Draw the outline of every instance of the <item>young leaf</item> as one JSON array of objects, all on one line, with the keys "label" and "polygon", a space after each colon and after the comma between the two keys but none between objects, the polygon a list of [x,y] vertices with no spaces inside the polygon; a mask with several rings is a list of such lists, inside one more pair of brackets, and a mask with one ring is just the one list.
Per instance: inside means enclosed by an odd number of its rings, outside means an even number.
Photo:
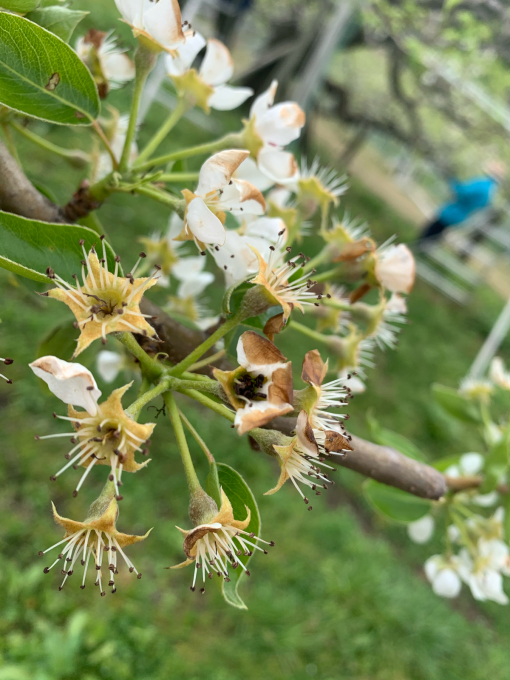
[{"label": "young leaf", "polygon": [[49,6],[51,7],[39,8],[31,12],[27,17],[29,20],[50,31],[66,42],[68,42],[74,30],[78,24],[89,12],[76,10],[72,10],[66,7],[56,6]]},{"label": "young leaf", "polygon": [[432,387],[434,398],[449,414],[458,419],[465,422],[476,423],[480,422],[481,418],[473,403],[461,395],[456,390],[436,383]]},{"label": "young leaf", "polygon": [[[260,536],[261,526],[260,515],[256,501],[250,489],[239,473],[226,464],[217,463],[219,483],[228,497],[232,505],[235,519],[245,519],[247,515],[247,506],[251,513],[251,520],[246,530],[249,533],[253,532],[256,536]],[[222,581],[222,593],[228,604],[240,609],[248,609],[238,593],[238,586],[244,571],[240,565],[236,570],[230,570],[230,582]],[[246,566],[251,558],[243,554],[238,559]]]},{"label": "young leaf", "polygon": [[458,465],[460,458],[462,454],[455,454],[440,459],[433,462],[432,465],[434,468],[441,472],[445,472],[448,468],[454,465]]},{"label": "young leaf", "polygon": [[65,42],[47,30],[25,18],[2,12],[0,16],[0,103],[20,112],[54,123],[72,125],[90,124],[99,115],[99,100],[96,86],[89,71],[76,54]]},{"label": "young leaf", "polygon": [[[86,251],[99,242],[99,238],[96,232],[84,226],[40,222],[0,211],[0,267],[33,280],[48,283],[46,271],[49,266],[66,281],[73,283],[72,275],[81,273],[83,254],[79,241],[83,238]],[[109,267],[112,272],[115,265],[113,251],[107,243],[106,248]]]},{"label": "young leaf", "polygon": [[397,522],[406,523],[416,521],[428,513],[431,507],[431,502],[425,499],[420,498],[399,489],[382,484],[372,479],[368,479],[363,484],[363,491],[370,504],[381,514],[385,517]]},{"label": "young leaf", "polygon": [[0,0],[0,8],[8,11],[17,13],[24,14],[33,10],[39,5],[39,0]]}]

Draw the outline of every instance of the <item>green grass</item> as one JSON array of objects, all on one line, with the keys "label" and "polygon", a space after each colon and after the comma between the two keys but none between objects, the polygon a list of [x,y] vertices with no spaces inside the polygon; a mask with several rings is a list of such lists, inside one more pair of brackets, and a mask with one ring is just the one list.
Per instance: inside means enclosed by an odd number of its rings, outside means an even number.
[{"label": "green grass", "polygon": [[[35,296],[33,284],[0,271],[0,346],[3,355],[13,356],[17,362],[7,369],[15,384],[0,383],[1,458],[0,539],[0,680],[166,680],[170,678],[198,680],[318,679],[323,680],[505,680],[508,676],[508,609],[491,604],[478,608],[466,594],[454,605],[434,597],[419,568],[434,547],[410,546],[401,528],[389,528],[369,512],[356,492],[360,479],[345,471],[339,471],[336,489],[316,500],[310,513],[290,487],[269,498],[262,493],[273,486],[278,472],[273,461],[254,451],[223,422],[181,400],[182,405],[219,460],[237,468],[249,482],[260,503],[264,535],[277,543],[269,555],[254,558],[251,578],[242,585],[242,594],[250,609],[246,612],[228,608],[212,586],[204,596],[189,591],[192,570],[170,571],[163,569],[182,560],[181,541],[174,525],[187,526],[185,484],[170,426],[160,417],[153,439],[151,464],[135,476],[126,474],[119,529],[137,534],[155,526],[149,540],[132,548],[131,557],[144,576],[139,581],[121,572],[117,595],[102,598],[91,584],[82,592],[72,580],[58,592],[59,574],[42,575],[46,561],[36,554],[61,536],[51,519],[50,498],[62,514],[80,518],[102,485],[104,470],[98,469],[77,499],[70,497],[78,473],[71,470],[52,485],[48,478],[62,462],[66,447],[62,440],[34,442],[34,433],[47,434],[59,430],[51,412],[63,413],[62,404],[42,390],[28,368],[42,335],[70,314],[61,304]],[[410,322],[403,332],[398,353],[377,354],[378,369],[369,376],[369,391],[352,402],[350,424],[354,432],[366,435],[365,412],[371,408],[383,424],[410,437],[433,458],[477,448],[476,434],[451,425],[432,404],[429,386],[435,380],[456,386],[489,330],[502,302],[483,289],[468,308],[458,308],[420,283],[410,299]],[[168,216],[165,208],[131,196],[109,200],[100,213],[122,259],[135,258],[137,237],[165,227]],[[345,201],[352,213],[368,218],[378,239],[396,231],[405,239],[412,237],[410,226],[355,181]],[[23,141],[19,146],[22,157],[30,159],[29,172],[65,201],[82,176],[80,172],[47,158]],[[303,355],[312,345],[283,334],[280,345],[299,365]],[[185,123],[179,129],[178,144],[203,141],[206,134]],[[141,134],[148,137],[162,111],[155,108]],[[202,479],[207,471],[199,450],[191,446]],[[66,133],[52,129],[48,135],[56,142]],[[95,349],[83,358],[92,367]],[[126,102],[126,92],[119,92],[115,100]],[[154,412],[143,413],[148,421]]]}]

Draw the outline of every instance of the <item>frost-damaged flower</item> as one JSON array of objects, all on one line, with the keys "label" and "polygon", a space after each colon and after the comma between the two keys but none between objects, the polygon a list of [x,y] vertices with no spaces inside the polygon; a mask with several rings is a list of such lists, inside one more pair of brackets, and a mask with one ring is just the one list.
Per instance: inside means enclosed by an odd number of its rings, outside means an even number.
[{"label": "frost-damaged flower", "polygon": [[157,51],[163,50],[170,52],[176,49],[186,41],[182,28],[180,7],[177,0],[115,0],[116,5],[124,20],[133,30],[133,35],[152,50]]},{"label": "frost-damaged flower", "polygon": [[510,390],[510,372],[506,370],[505,365],[503,361],[500,357],[494,357],[491,363],[490,368],[489,375],[492,382],[496,385],[506,390]]},{"label": "frost-damaged flower", "polygon": [[105,99],[110,89],[116,89],[134,78],[135,74],[134,64],[126,54],[124,50],[117,47],[115,39],[108,33],[94,29],[90,29],[85,36],[79,38],[76,44],[75,49],[79,57],[89,69],[96,83],[100,97]]},{"label": "frost-damaged flower", "polygon": [[[288,445],[273,446],[277,454],[281,469],[281,473],[276,486],[264,495],[270,495],[279,490],[289,478],[307,505],[310,501],[304,495],[298,484],[303,484],[311,488],[317,495],[321,495],[320,489],[327,490],[327,483],[332,483],[327,474],[322,468],[326,468],[335,471],[332,467],[326,464],[323,457],[319,455],[319,448],[314,436],[313,430],[309,422],[307,412],[302,410],[298,416],[296,428],[296,435]],[[309,506],[307,510],[311,510],[313,506]]]},{"label": "frost-damaged flower", "polygon": [[459,595],[462,585],[459,575],[459,561],[457,557],[453,555],[449,560],[441,555],[432,555],[425,563],[424,568],[427,578],[431,584],[435,594],[441,597],[454,598]]},{"label": "frost-damaged flower", "polygon": [[305,208],[305,213],[309,216],[315,213],[317,206],[324,210],[329,204],[338,205],[339,199],[346,191],[348,187],[346,174],[339,176],[337,171],[331,168],[325,167],[321,167],[318,158],[315,158],[309,166],[305,157],[301,163],[301,168],[298,179],[296,183],[296,187],[300,202]]},{"label": "frost-damaged flower", "polygon": [[266,206],[265,201],[260,191],[248,182],[242,180],[232,179],[232,175],[242,161],[248,156],[248,152],[243,150],[227,150],[215,154],[204,163],[200,171],[198,185],[194,193],[186,189],[182,192],[187,204],[183,230],[178,238],[182,240],[194,240],[203,253],[206,245],[223,245],[226,239],[225,222],[227,212],[237,215],[245,214],[262,215]]},{"label": "frost-damaged flower", "polygon": [[[196,32],[191,36],[186,36],[186,42],[174,51],[166,55],[165,61],[167,73],[172,79],[178,92],[208,112],[212,108],[218,110],[231,110],[241,105],[253,92],[252,88],[242,87],[233,87],[226,84],[232,77],[234,70],[232,58],[229,51],[225,45],[216,39],[205,40],[201,34]],[[191,67],[198,54],[207,43],[207,51],[198,71]]]},{"label": "frost-damaged flower", "polygon": [[400,331],[398,324],[402,324],[406,323],[407,306],[404,297],[397,293],[393,293],[389,299],[381,292],[379,304],[373,305],[368,305],[362,302],[357,302],[352,305],[349,317],[357,321],[363,321],[366,325],[366,334],[368,338],[373,338],[378,347],[383,350],[387,347],[392,350],[396,349],[398,342],[397,336]]},{"label": "frost-damaged flower", "polygon": [[374,342],[373,338],[366,338],[354,324],[349,323],[349,332],[342,336],[325,336],[327,340],[327,344],[331,352],[334,356],[334,369],[340,373],[339,377],[354,371],[363,379],[365,378],[365,368],[373,368],[375,365],[373,361],[373,354]]},{"label": "frost-damaged flower", "polygon": [[134,279],[134,275],[140,261],[146,256],[142,252],[131,273],[124,277],[119,276],[119,268],[120,258],[116,255],[114,273],[109,271],[104,239],[102,236],[103,256],[100,261],[93,247],[87,255],[84,246],[84,240],[80,241],[84,256],[82,263],[82,285],[74,274],[75,286],[70,285],[50,268],[46,271],[48,276],[58,286],[44,294],[62,301],[71,309],[76,318],[76,326],[81,331],[76,349],[73,356],[77,356],[96,339],[101,338],[104,345],[108,333],[127,331],[157,337],[156,330],[145,320],[151,316],[142,314],[139,306],[145,291],[156,283],[156,273],[147,278]]},{"label": "frost-damaged flower", "polygon": [[322,229],[321,233],[325,241],[329,244],[329,248],[334,261],[350,261],[355,260],[375,250],[375,243],[371,237],[367,223],[358,218],[351,218],[348,212],[345,212],[342,221],[335,221],[331,227],[326,229]]},{"label": "frost-damaged flower", "polygon": [[413,287],[415,279],[416,267],[414,257],[408,247],[403,244],[396,245],[381,246],[374,255],[375,257],[374,276],[379,285],[394,293],[410,293]]},{"label": "frost-damaged flower", "polygon": [[293,411],[292,400],[292,366],[273,343],[253,331],[246,331],[239,339],[237,346],[237,356],[240,366],[232,371],[222,371],[214,368],[214,375],[223,387],[230,402],[236,410],[235,424],[238,434],[242,435],[256,427],[261,427],[277,416],[282,416]]},{"label": "frost-damaged flower", "polygon": [[[10,358],[0,358],[0,362],[7,366],[13,363],[14,360]],[[12,384],[12,380],[2,374],[0,374],[0,378],[4,379],[8,384]]]},{"label": "frost-damaged flower", "polygon": [[[49,439],[57,437],[71,437],[71,442],[74,446],[66,455],[68,462],[50,479],[53,481],[71,466],[76,470],[79,465],[86,468],[73,494],[77,494],[95,464],[111,466],[109,478],[114,484],[118,500],[122,499],[118,489],[123,471],[136,472],[147,465],[150,459],[139,465],[135,460],[135,452],[141,451],[144,456],[148,453],[148,449],[142,447],[147,444],[156,424],[141,424],[132,419],[123,409],[121,399],[132,383],[113,391],[106,401],[99,404],[97,400],[101,394],[91,373],[84,367],[78,364],[65,362],[55,357],[41,357],[30,365],[35,374],[43,379],[55,395],[68,405],[68,416],[54,416],[72,423],[74,431],[52,435],[36,436],[36,439]],[[81,406],[86,411],[76,411],[73,406]]]},{"label": "frost-damaged flower", "polygon": [[[242,555],[251,556],[254,549],[267,554],[267,550],[259,546],[257,541],[269,546],[274,546],[274,541],[267,542],[246,531],[250,523],[251,516],[250,509],[246,506],[247,516],[245,520],[235,520],[231,503],[222,488],[221,491],[221,507],[218,513],[210,519],[207,523],[199,525],[189,531],[176,527],[185,537],[183,547],[186,557],[185,561],[170,568],[173,569],[185,567],[196,562],[195,566],[192,585],[190,589],[194,592],[198,572],[202,570],[202,580],[205,584],[206,575],[211,579],[214,573],[229,582],[229,566],[233,569],[242,568],[249,577],[250,572],[238,557]],[[206,590],[202,586],[201,593]]]},{"label": "frost-damaged flower", "polygon": [[328,361],[323,361],[318,350],[311,350],[304,357],[301,376],[303,381],[308,383],[308,387],[296,393],[294,398],[296,407],[306,411],[316,441],[320,448],[328,454],[343,454],[354,449],[350,443],[350,437],[345,431],[341,421],[349,417],[345,414],[330,412],[331,408],[340,408],[348,405],[351,390],[345,384],[347,380],[339,379],[323,384],[328,371]]},{"label": "frost-damaged flower", "polygon": [[61,591],[68,578],[74,573],[75,565],[78,560],[84,568],[81,589],[84,589],[87,571],[92,556],[95,568],[95,585],[99,587],[100,596],[105,596],[102,568],[105,556],[107,563],[108,586],[112,587],[112,593],[116,593],[115,575],[118,574],[117,561],[118,553],[122,557],[130,572],[135,572],[138,579],[142,577],[124,551],[125,547],[143,540],[149,535],[150,530],[143,536],[127,535],[116,530],[116,522],[118,515],[118,506],[115,498],[113,484],[108,482],[100,496],[90,507],[87,518],[82,522],[72,520],[60,516],[52,503],[55,522],[65,529],[64,539],[45,550],[38,553],[40,557],[59,546],[63,546],[56,560],[43,571],[47,574],[59,561],[63,560],[61,572],[65,577],[59,587]]}]

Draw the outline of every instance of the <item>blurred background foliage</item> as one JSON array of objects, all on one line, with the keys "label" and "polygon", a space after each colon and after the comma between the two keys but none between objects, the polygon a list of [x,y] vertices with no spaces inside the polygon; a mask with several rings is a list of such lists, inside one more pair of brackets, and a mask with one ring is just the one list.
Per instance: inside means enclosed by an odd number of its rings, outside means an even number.
[{"label": "blurred background foliage", "polygon": [[[126,477],[119,529],[139,534],[154,526],[150,539],[132,549],[132,559],[144,576],[139,582],[120,572],[117,596],[101,598],[91,584],[82,592],[72,580],[61,593],[55,573],[45,576],[39,552],[61,536],[51,520],[50,498],[62,514],[81,518],[102,482],[101,469],[75,501],[72,471],[51,485],[49,478],[63,458],[65,446],[34,440],[34,435],[55,432],[52,411],[62,412],[62,404],[41,389],[27,367],[44,335],[69,316],[61,306],[33,294],[45,288],[0,271],[1,354],[16,358],[9,372],[13,385],[0,384],[1,451],[0,544],[0,680],[162,680],[171,677],[192,680],[282,679],[367,680],[507,679],[509,662],[508,610],[495,604],[476,604],[465,592],[455,603],[437,599],[424,579],[420,565],[439,545],[411,546],[402,527],[392,526],[373,514],[358,491],[363,480],[346,470],[336,472],[336,486],[318,500],[310,514],[289,487],[268,498],[261,495],[274,484],[275,462],[252,450],[227,425],[182,399],[182,406],[220,461],[232,465],[246,478],[260,502],[264,537],[276,541],[274,552],[254,559],[251,577],[241,587],[249,611],[230,610],[213,587],[203,596],[189,591],[189,572],[163,569],[181,560],[181,540],[173,525],[187,526],[187,502],[179,460],[169,424],[160,416],[151,449],[153,461],[144,472]],[[348,89],[353,111],[378,119],[374,129],[429,164],[436,175],[482,161],[495,146],[504,157],[501,126],[464,103],[458,106],[456,89],[426,78],[423,61],[430,51],[451,57],[459,70],[484,83],[495,96],[504,96],[509,81],[507,44],[501,23],[483,16],[484,2],[368,2],[357,18],[350,49],[334,53],[326,83],[310,114],[309,157],[317,152],[343,170],[347,159],[333,149],[338,138],[347,144],[367,121],[342,119],[338,88]],[[396,353],[377,353],[377,369],[369,373],[367,393],[355,397],[350,409],[352,432],[369,437],[366,415],[372,413],[383,426],[407,436],[431,459],[478,449],[476,435],[449,419],[433,402],[429,385],[436,381],[455,387],[467,370],[502,307],[501,297],[486,284],[477,288],[468,306],[459,307],[419,280],[409,302],[409,318]],[[298,36],[331,8],[326,2],[258,0],[246,13],[239,31],[231,35],[241,66],[278,35]],[[115,197],[101,209],[101,219],[124,261],[135,260],[138,237],[167,229],[168,211],[140,197]],[[350,179],[350,189],[340,207],[368,221],[379,243],[395,232],[403,242],[415,239],[416,224],[381,198],[368,179],[357,176]],[[46,156],[21,137],[14,139],[30,179],[42,184],[63,203],[82,178],[82,171]],[[208,129],[201,119],[185,120],[165,144],[170,148],[199,143],[238,121],[237,113],[216,118]],[[114,27],[126,44],[133,44],[127,28],[119,22],[113,0],[73,2],[73,8],[92,10],[75,35],[93,26],[105,30]],[[399,75],[406,82],[406,97],[418,97],[419,134],[410,127],[410,109],[388,86],[388,65],[396,53],[405,52]],[[302,355],[314,345],[282,334],[280,347],[295,363],[297,382]],[[53,141],[81,147],[81,134],[37,123],[37,131]],[[139,135],[148,140],[165,112],[156,102],[144,122]],[[116,91],[108,101],[122,111],[127,110],[129,90]],[[191,444],[200,475],[207,474],[202,454]],[[93,369],[97,346],[83,354],[83,362]],[[437,200],[442,188],[432,180],[424,183]],[[306,238],[301,248],[313,255],[314,236]],[[445,5],[450,21],[432,20]],[[205,296],[213,298],[223,286],[219,280]],[[451,119],[459,114],[469,119],[468,128]],[[260,90],[271,73],[257,75]],[[390,122],[404,140],[383,127]],[[167,294],[160,290],[153,298],[163,303]],[[325,119],[333,120],[334,128],[320,128]],[[155,411],[145,411],[142,418],[153,420]],[[377,138],[362,139],[377,149]],[[508,356],[508,340],[501,351]]]}]

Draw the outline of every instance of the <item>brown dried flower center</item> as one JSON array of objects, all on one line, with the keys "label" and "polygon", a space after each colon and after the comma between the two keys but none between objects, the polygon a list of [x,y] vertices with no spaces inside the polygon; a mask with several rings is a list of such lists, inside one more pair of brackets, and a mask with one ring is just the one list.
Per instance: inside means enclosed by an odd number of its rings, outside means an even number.
[{"label": "brown dried flower center", "polygon": [[267,399],[267,395],[259,391],[263,388],[266,379],[263,374],[253,375],[249,373],[246,373],[235,380],[234,386],[234,390],[237,396],[250,400],[263,400]]}]

